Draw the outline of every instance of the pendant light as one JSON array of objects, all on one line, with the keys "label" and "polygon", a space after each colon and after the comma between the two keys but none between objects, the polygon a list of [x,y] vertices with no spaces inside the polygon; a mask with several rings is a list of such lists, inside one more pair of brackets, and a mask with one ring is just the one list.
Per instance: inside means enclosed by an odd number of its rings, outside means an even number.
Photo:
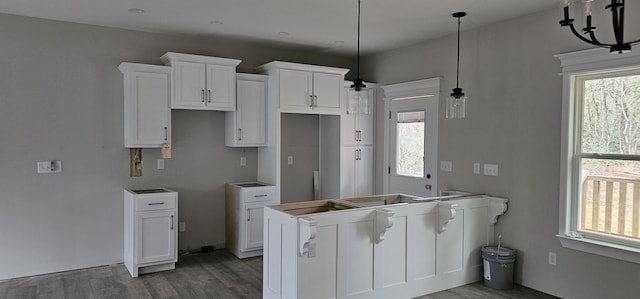
[{"label": "pendant light", "polygon": [[358,9],[357,32],[357,66],[356,79],[353,79],[353,83],[349,92],[349,98],[347,110],[347,114],[354,113],[369,114],[368,99],[368,92],[369,91],[365,90],[366,86],[363,79],[360,78],[360,40],[361,8],[361,0],[358,0]]},{"label": "pendant light", "polygon": [[462,88],[459,87],[459,80],[460,58],[460,19],[465,16],[466,16],[467,12],[455,12],[452,16],[458,19],[457,38],[457,61],[456,82],[456,86],[447,101],[446,118],[452,119],[461,118],[466,118],[466,102],[467,98],[464,93]]}]

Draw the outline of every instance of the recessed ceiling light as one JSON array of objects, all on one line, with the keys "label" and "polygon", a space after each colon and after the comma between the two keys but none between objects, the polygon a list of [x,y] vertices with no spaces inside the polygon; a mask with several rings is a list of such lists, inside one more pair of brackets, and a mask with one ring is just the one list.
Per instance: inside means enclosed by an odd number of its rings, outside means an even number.
[{"label": "recessed ceiling light", "polygon": [[281,31],[283,32],[279,32],[276,34],[283,36],[287,36],[290,34],[287,32]]},{"label": "recessed ceiling light", "polygon": [[224,24],[224,22],[218,20],[214,20],[209,22],[211,23],[209,24],[220,25]]},{"label": "recessed ceiling light", "polygon": [[131,8],[127,11],[134,13],[137,13],[142,14],[140,13],[145,13],[145,10],[138,8]]}]

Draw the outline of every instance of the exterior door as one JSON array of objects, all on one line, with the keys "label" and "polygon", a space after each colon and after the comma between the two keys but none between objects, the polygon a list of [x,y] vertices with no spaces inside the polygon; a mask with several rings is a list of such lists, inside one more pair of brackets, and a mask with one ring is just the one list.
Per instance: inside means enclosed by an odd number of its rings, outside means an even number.
[{"label": "exterior door", "polygon": [[402,193],[425,197],[436,196],[437,192],[436,168],[437,160],[437,102],[425,97],[420,97],[402,100],[391,100],[389,107],[389,155],[388,160],[390,165],[388,166],[389,182],[388,193]]}]

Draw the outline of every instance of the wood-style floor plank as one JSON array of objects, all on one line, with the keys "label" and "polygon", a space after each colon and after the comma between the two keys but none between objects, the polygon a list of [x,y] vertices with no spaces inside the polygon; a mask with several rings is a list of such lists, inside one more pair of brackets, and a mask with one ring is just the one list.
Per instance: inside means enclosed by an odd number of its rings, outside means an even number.
[{"label": "wood-style floor plank", "polygon": [[[146,274],[133,279],[123,264],[99,267],[0,281],[0,298],[15,299],[49,298],[90,299],[130,298],[141,299],[164,298],[168,299],[189,298],[223,298],[227,299],[244,298],[262,298],[262,257],[239,259],[225,251],[215,251],[210,253],[196,254],[180,257],[175,270]],[[514,289],[501,291],[488,288],[480,282],[420,297],[415,299],[483,299],[540,298],[545,299],[554,297],[515,284]]]}]

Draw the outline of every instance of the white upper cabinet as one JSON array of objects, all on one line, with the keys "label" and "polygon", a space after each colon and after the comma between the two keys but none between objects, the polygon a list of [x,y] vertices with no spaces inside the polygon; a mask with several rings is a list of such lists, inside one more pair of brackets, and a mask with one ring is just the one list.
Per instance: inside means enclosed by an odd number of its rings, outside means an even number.
[{"label": "white upper cabinet", "polygon": [[344,87],[343,101],[344,111],[342,115],[342,137],[344,145],[352,146],[373,145],[374,132],[375,107],[376,87],[367,82],[367,97],[363,98],[358,98],[353,95],[355,93],[348,87]]},{"label": "white upper cabinet", "polygon": [[241,60],[196,55],[168,52],[161,57],[162,62],[172,67],[173,71],[171,106],[172,109],[185,109],[208,110],[231,111],[236,109],[236,93],[235,83],[236,67],[241,61]]},{"label": "white upper cabinet", "polygon": [[349,71],[347,69],[309,65],[277,61],[260,66],[259,70],[263,71],[273,77],[275,83],[273,86],[278,89],[272,93],[278,97],[280,112],[287,113],[330,114],[340,114],[341,100],[341,92],[344,82],[344,75]]},{"label": "white upper cabinet", "polygon": [[169,105],[171,78],[171,67],[129,63],[122,63],[118,66],[124,77],[124,128],[125,132],[124,145],[130,148],[143,148],[160,147],[171,142],[171,121]]},{"label": "white upper cabinet", "polygon": [[263,75],[243,74],[237,74],[237,81],[236,85],[237,89],[236,95],[237,99],[237,110],[226,112],[225,139],[226,146],[235,147],[249,147],[266,146],[267,139],[266,98],[267,85],[268,77]]}]

